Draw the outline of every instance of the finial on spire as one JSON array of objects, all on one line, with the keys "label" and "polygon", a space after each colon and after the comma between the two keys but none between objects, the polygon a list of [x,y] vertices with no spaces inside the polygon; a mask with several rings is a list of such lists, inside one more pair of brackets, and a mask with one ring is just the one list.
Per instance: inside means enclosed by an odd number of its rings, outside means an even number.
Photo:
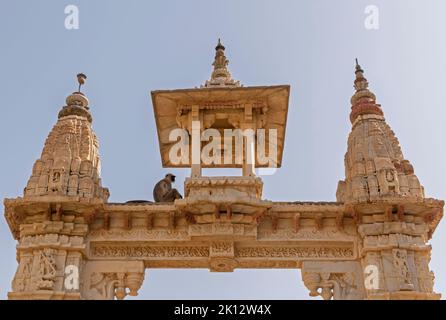
[{"label": "finial on spire", "polygon": [[85,74],[81,73],[80,73],[78,74],[77,75],[77,79],[79,84],[78,91],[79,92],[81,92],[81,87],[84,83],[85,84],[87,77]]},{"label": "finial on spire", "polygon": [[216,47],[215,46],[216,51],[220,49],[225,50],[225,47],[221,44],[221,40],[222,39],[218,38],[218,43]]},{"label": "finial on spire", "polygon": [[82,116],[87,117],[88,121],[92,122],[92,118],[89,112],[89,106],[88,108],[89,101],[87,97],[81,92],[81,86],[86,83],[87,76],[82,73],[77,74],[77,79],[79,84],[78,91],[74,92],[68,96],[67,96],[66,100],[66,104],[59,113],[58,117],[60,118],[73,115]]},{"label": "finial on spire", "polygon": [[359,59],[355,58],[356,65],[356,69],[355,73],[358,72],[364,72],[363,70],[359,64],[358,60]]},{"label": "finial on spire", "polygon": [[225,48],[221,41],[220,37],[217,44],[215,48],[216,52],[214,61],[212,65],[214,69],[211,75],[211,79],[206,81],[204,85],[200,86],[205,88],[212,87],[240,87],[240,82],[233,79],[227,67],[229,61],[226,57],[224,52]]},{"label": "finial on spire", "polygon": [[369,91],[369,84],[367,80],[364,76],[364,71],[360,65],[357,58],[355,60],[355,75],[356,75],[354,83],[355,92],[351,99],[352,109],[350,116],[352,124],[359,114],[373,114],[381,116],[383,115],[380,105],[376,103],[376,98],[373,92]]},{"label": "finial on spire", "polygon": [[356,62],[355,69],[356,78],[354,82],[354,87],[356,90],[356,92],[363,90],[368,90],[368,83],[367,79],[363,76],[364,71],[361,66],[360,66],[357,58],[355,58],[355,64]]}]

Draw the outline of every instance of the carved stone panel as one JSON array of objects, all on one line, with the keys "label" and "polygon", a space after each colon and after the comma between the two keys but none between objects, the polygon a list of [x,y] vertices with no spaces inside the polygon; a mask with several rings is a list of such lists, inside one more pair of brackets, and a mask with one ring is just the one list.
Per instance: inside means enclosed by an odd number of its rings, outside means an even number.
[{"label": "carved stone panel", "polygon": [[323,262],[305,261],[302,266],[302,278],[306,286],[310,291],[310,296],[320,296],[326,300],[334,299],[335,300],[353,300],[364,299],[365,295],[363,276],[360,264],[357,262]]},{"label": "carved stone panel", "polygon": [[144,263],[137,261],[91,261],[86,263],[83,274],[82,295],[82,299],[97,300],[104,300],[123,299],[128,295],[136,296],[138,291],[141,286],[144,279]]}]

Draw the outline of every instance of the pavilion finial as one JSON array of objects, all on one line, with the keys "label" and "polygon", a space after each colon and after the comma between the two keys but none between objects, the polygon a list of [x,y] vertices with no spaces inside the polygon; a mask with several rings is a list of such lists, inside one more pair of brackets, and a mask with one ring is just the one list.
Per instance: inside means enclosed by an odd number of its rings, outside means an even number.
[{"label": "pavilion finial", "polygon": [[211,79],[206,81],[202,87],[208,88],[209,87],[240,87],[240,82],[233,79],[227,67],[229,61],[226,57],[224,52],[225,48],[221,41],[219,37],[217,44],[215,48],[216,52],[214,61],[212,65],[214,69],[211,75]]}]

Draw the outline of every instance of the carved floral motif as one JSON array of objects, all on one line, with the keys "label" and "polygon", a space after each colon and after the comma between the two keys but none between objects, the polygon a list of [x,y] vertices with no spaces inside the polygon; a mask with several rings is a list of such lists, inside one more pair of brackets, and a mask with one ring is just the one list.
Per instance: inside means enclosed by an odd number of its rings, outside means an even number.
[{"label": "carved floral motif", "polygon": [[209,247],[177,246],[130,246],[97,245],[92,248],[92,256],[97,257],[163,257],[170,258],[193,257],[209,257]]},{"label": "carved floral motif", "polygon": [[354,252],[352,247],[244,247],[236,249],[236,257],[247,258],[245,257],[280,258],[338,258],[349,259],[354,258]]}]

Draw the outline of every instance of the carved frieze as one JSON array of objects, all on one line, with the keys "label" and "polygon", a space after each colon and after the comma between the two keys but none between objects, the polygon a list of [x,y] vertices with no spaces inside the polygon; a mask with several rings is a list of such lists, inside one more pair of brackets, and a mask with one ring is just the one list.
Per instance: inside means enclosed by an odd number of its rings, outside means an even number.
[{"label": "carved frieze", "polygon": [[84,248],[85,246],[84,238],[79,236],[70,236],[57,234],[48,234],[22,237],[19,242],[18,249],[23,249],[31,247],[42,247],[51,245],[55,245],[65,247],[71,247]]},{"label": "carved frieze", "polygon": [[117,230],[102,230],[96,230],[89,233],[89,237],[90,241],[114,241],[129,240],[148,241],[157,240],[176,241],[174,240],[183,241],[190,240],[189,234],[187,230],[174,230],[158,229],[160,230],[153,229],[149,230],[145,229]]},{"label": "carved frieze", "polygon": [[213,257],[233,257],[234,255],[234,243],[231,241],[215,241],[217,242],[212,242],[210,248],[210,256]]},{"label": "carved frieze", "polygon": [[279,229],[275,231],[270,229],[259,229],[257,239],[262,240],[325,240],[342,240],[346,241],[350,240],[353,241],[355,237],[345,232],[341,231],[337,228],[328,227],[321,230],[316,230],[313,228],[299,228],[296,233],[295,229]]},{"label": "carved frieze", "polygon": [[94,258],[103,257],[126,258],[173,258],[196,257],[209,257],[209,246],[158,246],[130,245],[126,246],[120,245],[94,245],[91,250],[91,256]]},{"label": "carved frieze", "polygon": [[255,238],[257,234],[257,227],[253,225],[234,224],[228,223],[216,223],[212,224],[197,224],[189,225],[189,235],[192,237],[222,236],[245,237],[250,237]]},{"label": "carved frieze", "polygon": [[316,258],[327,259],[355,259],[355,254],[353,244],[349,245],[341,246],[314,246],[310,247],[302,246],[271,246],[267,247],[263,246],[244,247],[236,248],[235,256],[241,258],[282,258],[305,259],[312,259]]}]

